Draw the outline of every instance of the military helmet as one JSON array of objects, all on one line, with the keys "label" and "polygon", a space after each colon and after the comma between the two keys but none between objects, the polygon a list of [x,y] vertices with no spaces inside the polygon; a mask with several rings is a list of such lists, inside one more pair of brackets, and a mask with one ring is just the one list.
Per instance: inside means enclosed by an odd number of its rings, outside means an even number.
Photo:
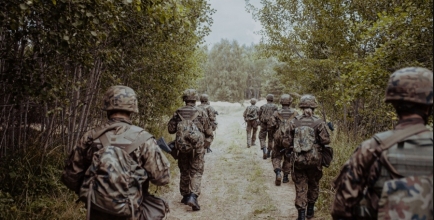
[{"label": "military helmet", "polygon": [[273,94],[269,94],[266,96],[266,100],[269,101],[273,101],[274,99],[274,95]]},{"label": "military helmet", "polygon": [[299,106],[301,108],[317,108],[318,106],[317,101],[315,97],[315,96],[308,94],[306,95],[302,95],[300,99]]},{"label": "military helmet", "polygon": [[293,99],[289,94],[282,94],[280,100],[280,104],[285,105],[290,105],[292,103]]},{"label": "military helmet", "polygon": [[396,71],[390,76],[386,90],[385,98],[385,102],[390,102],[401,101],[414,103],[426,105],[433,105],[433,72],[425,68],[417,67],[406,67]]},{"label": "military helmet", "polygon": [[183,101],[196,101],[197,99],[197,93],[195,89],[188,89],[183,92],[183,96],[182,97]]},{"label": "military helmet", "polygon": [[133,89],[129,87],[120,85],[116,85],[109,88],[104,95],[104,111],[120,110],[129,112],[138,113],[138,103],[136,94]]},{"label": "military helmet", "polygon": [[257,100],[254,98],[253,97],[250,101],[250,103],[254,105],[255,103],[256,105]]},{"label": "military helmet", "polygon": [[202,94],[200,97],[200,101],[203,102],[208,102],[209,98],[207,94]]}]

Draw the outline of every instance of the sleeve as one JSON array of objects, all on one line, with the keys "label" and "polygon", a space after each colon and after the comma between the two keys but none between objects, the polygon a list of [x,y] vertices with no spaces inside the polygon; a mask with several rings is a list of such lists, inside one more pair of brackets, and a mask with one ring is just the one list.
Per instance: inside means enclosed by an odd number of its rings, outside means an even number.
[{"label": "sleeve", "polygon": [[290,122],[290,124],[289,124],[287,132],[289,133],[288,137],[289,137],[290,148],[292,149],[294,145],[293,141],[294,139],[295,124],[294,121],[296,119],[292,119]]},{"label": "sleeve", "polygon": [[89,159],[88,154],[90,144],[88,143],[92,141],[91,131],[85,133],[78,143],[78,145],[73,149],[66,162],[64,170],[61,179],[64,184],[71,190],[78,194],[83,181],[84,175],[91,162],[91,156]]},{"label": "sleeve", "polygon": [[369,175],[372,174],[371,169],[375,169],[374,163],[377,159],[374,149],[370,147],[375,140],[371,139],[370,140],[363,142],[356,150],[347,162],[343,166],[338,177],[334,181],[334,188],[336,192],[332,206],[332,213],[333,219],[344,219],[351,218],[353,207],[359,203],[363,196],[363,192],[368,183],[369,179],[376,178]]},{"label": "sleeve", "polygon": [[174,113],[174,114],[170,120],[169,119],[168,126],[168,130],[169,134],[172,134],[176,133],[177,127],[178,121],[179,123],[179,118],[177,114],[178,113]]},{"label": "sleeve", "polygon": [[321,145],[325,145],[330,144],[330,136],[326,127],[326,126],[325,122],[321,122],[318,126],[318,131],[319,141]]},{"label": "sleeve", "polygon": [[261,120],[262,110],[263,112],[263,107],[262,105],[259,109],[258,114],[258,119]]},{"label": "sleeve", "polygon": [[248,106],[243,113],[244,120],[246,121],[247,112]]},{"label": "sleeve", "polygon": [[156,142],[154,138],[150,138],[142,145],[141,152],[141,163],[143,167],[146,171],[148,175],[150,182],[154,184],[159,186],[168,184],[170,181],[170,163],[166,157],[161,151]]},{"label": "sleeve", "polygon": [[216,121],[216,117],[215,112],[216,112],[214,108],[211,106],[209,106],[208,109],[207,113],[208,113],[209,120],[212,122],[215,122]]},{"label": "sleeve", "polygon": [[279,112],[275,111],[272,116],[271,119],[271,127],[274,129],[278,129],[279,122],[278,113]]}]

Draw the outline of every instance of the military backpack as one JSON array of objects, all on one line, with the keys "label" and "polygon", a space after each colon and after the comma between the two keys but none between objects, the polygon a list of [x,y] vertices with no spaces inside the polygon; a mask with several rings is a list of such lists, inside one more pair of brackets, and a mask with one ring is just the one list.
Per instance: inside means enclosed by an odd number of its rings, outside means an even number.
[{"label": "military backpack", "polygon": [[289,130],[290,121],[295,117],[295,112],[289,109],[282,109],[277,112],[277,115],[279,119],[279,124],[277,130],[275,131],[274,138],[276,145],[286,148],[289,148],[290,145]]},{"label": "military backpack", "polygon": [[111,130],[104,133],[94,142],[92,148],[97,148],[93,155],[91,163],[84,176],[84,180],[79,193],[79,199],[87,204],[87,208],[88,212],[87,219],[90,218],[91,209],[95,209],[113,215],[123,217],[130,217],[135,220],[142,200],[142,184],[147,180],[147,172],[135,162],[129,154],[136,149],[147,140],[153,136],[146,132],[141,128],[136,126],[131,126],[128,130],[121,134],[117,135]]},{"label": "military backpack", "polygon": [[[176,137],[175,142],[175,147],[182,153],[189,153],[196,149],[204,146],[205,137],[203,133],[199,129],[193,121],[199,116],[199,112],[197,110],[192,116],[188,118],[184,118],[181,114],[178,114],[181,120],[177,125]],[[212,135],[212,129],[211,132]]]},{"label": "military backpack", "polygon": [[258,111],[257,107],[252,105],[247,107],[246,118],[247,121],[253,121],[258,119]]},{"label": "military backpack", "polygon": [[262,111],[261,116],[259,119],[262,123],[267,123],[270,119],[274,113],[275,110],[274,105],[275,104],[265,104]]},{"label": "military backpack", "polygon": [[302,169],[307,167],[318,166],[321,162],[321,157],[320,146],[317,144],[315,132],[315,127],[320,124],[323,120],[312,117],[310,118],[301,118],[301,116],[295,118],[298,120],[294,120],[295,129],[294,134],[294,146],[292,156],[293,161],[294,165],[293,167],[298,169]]}]

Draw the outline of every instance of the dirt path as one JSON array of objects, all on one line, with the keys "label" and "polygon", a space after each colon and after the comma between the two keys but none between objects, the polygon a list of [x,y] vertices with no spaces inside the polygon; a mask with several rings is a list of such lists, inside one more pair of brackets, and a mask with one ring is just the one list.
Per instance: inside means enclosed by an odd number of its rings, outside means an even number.
[{"label": "dirt path", "polygon": [[[210,104],[219,112],[217,120],[219,124],[214,141],[211,146],[213,152],[205,155],[205,169],[202,181],[200,200],[201,210],[197,212],[193,212],[190,207],[180,203],[181,197],[178,189],[179,179],[179,171],[172,177],[173,187],[172,191],[161,196],[169,201],[171,211],[168,215],[168,220],[195,219],[291,219],[297,218],[297,212],[293,204],[295,195],[293,182],[285,183],[280,186],[274,186],[274,180],[275,176],[270,159],[263,160],[259,145],[259,139],[257,145],[250,148],[246,148],[245,127],[242,115],[244,108],[239,104],[215,102]],[[258,106],[264,104],[260,102]],[[249,105],[246,101],[245,106]]]}]

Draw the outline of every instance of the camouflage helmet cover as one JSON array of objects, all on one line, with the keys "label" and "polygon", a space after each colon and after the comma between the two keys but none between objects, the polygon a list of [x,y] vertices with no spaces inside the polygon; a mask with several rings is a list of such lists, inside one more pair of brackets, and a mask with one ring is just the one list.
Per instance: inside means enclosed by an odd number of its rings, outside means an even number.
[{"label": "camouflage helmet cover", "polygon": [[197,93],[195,89],[188,89],[183,92],[183,96],[182,97],[183,101],[196,101],[197,99]]},{"label": "camouflage helmet cover", "polygon": [[293,99],[289,94],[282,94],[280,98],[280,104],[285,105],[290,105],[292,103]]},{"label": "camouflage helmet cover", "polygon": [[396,71],[390,76],[386,90],[385,98],[385,102],[403,101],[408,102],[421,104],[426,105],[433,105],[433,72],[425,68],[417,67],[406,67]]},{"label": "camouflage helmet cover", "polygon": [[206,94],[202,94],[200,97],[200,101],[203,102],[208,102],[209,100],[209,96]]},{"label": "camouflage helmet cover", "polygon": [[104,95],[104,110],[107,111],[120,110],[129,112],[138,113],[138,103],[136,94],[133,89],[129,87],[120,85],[116,85],[109,88]]},{"label": "camouflage helmet cover", "polygon": [[266,100],[269,101],[273,101],[274,99],[274,95],[273,94],[269,94],[266,96]]},{"label": "camouflage helmet cover", "polygon": [[253,97],[250,101],[251,104],[256,104],[257,100],[254,98]]},{"label": "camouflage helmet cover", "polygon": [[317,101],[315,97],[315,96],[309,94],[301,96],[299,104],[300,109],[301,108],[317,108],[318,106]]}]

